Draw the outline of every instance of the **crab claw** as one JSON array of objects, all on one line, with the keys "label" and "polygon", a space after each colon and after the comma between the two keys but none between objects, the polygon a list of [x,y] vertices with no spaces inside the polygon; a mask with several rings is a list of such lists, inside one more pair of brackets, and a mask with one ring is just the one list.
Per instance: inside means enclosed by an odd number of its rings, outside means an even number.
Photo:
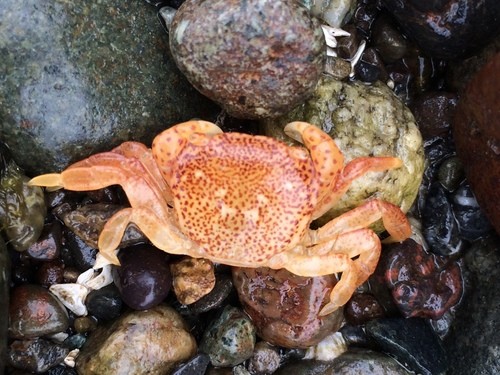
[{"label": "crab claw", "polygon": [[28,185],[33,186],[41,186],[46,187],[48,191],[52,191],[60,189],[64,187],[63,179],[61,174],[57,173],[49,173],[51,174],[46,174],[35,177],[28,181]]}]

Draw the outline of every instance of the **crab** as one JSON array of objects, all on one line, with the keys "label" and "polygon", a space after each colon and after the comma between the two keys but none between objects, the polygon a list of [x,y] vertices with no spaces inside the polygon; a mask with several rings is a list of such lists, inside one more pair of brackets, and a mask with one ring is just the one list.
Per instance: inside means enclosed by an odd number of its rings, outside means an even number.
[{"label": "crab", "polygon": [[138,142],[125,142],[111,151],[97,154],[72,165],[62,172],[42,175],[32,179],[29,184],[78,191],[96,190],[111,185],[121,185],[131,205],[114,214],[105,225],[98,239],[99,252],[111,263],[119,264],[116,253],[125,230],[130,223],[135,224],[156,247],[171,254],[180,254],[237,267],[286,269],[297,275],[310,277],[339,273],[340,279],[331,292],[329,301],[321,310],[320,315],[329,314],[345,304],[354,292],[375,270],[381,251],[381,240],[368,226],[381,219],[389,235],[388,241],[402,241],[410,236],[411,230],[406,216],[396,205],[377,199],[368,200],[317,229],[310,229],[310,223],[330,209],[347,190],[353,180],[368,172],[381,172],[402,166],[401,160],[394,157],[359,157],[344,165],[343,155],[331,137],[312,124],[296,121],[285,126],[286,134],[306,147],[291,146],[269,137],[239,133],[225,133],[216,125],[207,121],[195,120],[175,125],[155,137],[151,149]]}]

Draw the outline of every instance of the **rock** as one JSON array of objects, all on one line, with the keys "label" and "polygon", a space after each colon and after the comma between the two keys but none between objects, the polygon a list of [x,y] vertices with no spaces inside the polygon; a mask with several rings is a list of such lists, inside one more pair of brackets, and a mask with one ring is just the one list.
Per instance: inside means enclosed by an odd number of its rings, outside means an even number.
[{"label": "rock", "polygon": [[64,234],[65,244],[69,251],[68,250],[72,262],[75,266],[80,272],[84,272],[93,267],[95,262],[98,250],[94,247],[92,247],[85,243],[85,241],[70,230],[65,228],[63,231]]},{"label": "rock", "polygon": [[149,310],[141,311],[132,311],[123,315],[112,324],[105,327],[101,326],[89,336],[76,361],[76,368],[79,374],[93,375],[104,374],[114,375],[126,373],[131,374],[147,374],[157,375],[169,373],[178,363],[187,360],[196,353],[196,341],[190,333],[180,315],[171,308],[164,305],[158,305]]},{"label": "rock", "polygon": [[169,56],[167,36],[159,25],[153,8],[142,2],[87,2],[71,3],[61,0],[51,0],[41,4],[36,0],[20,3],[14,0],[3,0],[0,6],[0,48],[3,52],[0,66],[4,79],[0,91],[2,106],[0,110],[0,136],[13,150],[14,158],[30,175],[61,170],[71,163],[101,151],[108,150],[126,140],[133,139],[149,144],[155,135],[168,126],[196,117],[212,120],[219,110],[196,92],[180,74]]},{"label": "rock", "polygon": [[168,263],[168,254],[148,244],[142,244],[131,247],[124,248],[119,251],[118,258],[120,260],[121,266],[113,268],[113,278],[116,286],[120,292],[121,297],[126,304],[133,309],[138,310],[144,310],[155,306],[161,303],[167,296],[171,288],[172,280]]},{"label": "rock", "polygon": [[275,372],[279,367],[281,363],[281,357],[277,347],[275,347],[264,341],[259,341],[255,346],[254,352],[252,356],[248,361],[248,369],[251,374],[271,374]]},{"label": "rock", "polygon": [[438,375],[443,374],[447,371],[448,364],[446,353],[440,339],[425,320],[418,318],[411,318],[407,319],[399,318],[384,318],[377,320],[372,320],[366,324],[366,332],[378,345],[381,349],[399,362],[404,364],[410,370],[423,375]]},{"label": "rock", "polygon": [[500,187],[500,97],[497,92],[500,85],[500,53],[496,53],[483,67],[479,72],[474,75],[462,93],[453,122],[453,134],[457,153],[463,163],[466,175],[479,204],[495,229],[500,234]]},{"label": "rock", "polygon": [[15,287],[11,292],[9,311],[9,337],[17,339],[33,338],[65,331],[69,325],[69,321],[68,314],[65,308],[54,295],[44,288],[40,286],[32,284],[25,284]]},{"label": "rock", "polygon": [[200,351],[208,354],[212,365],[218,367],[230,367],[238,365],[252,356],[256,340],[255,333],[255,329],[251,321],[244,313],[237,308],[227,305],[218,318],[211,323],[204,333],[200,345]]},{"label": "rock", "polygon": [[370,320],[383,317],[385,316],[385,312],[380,304],[373,295],[366,293],[358,293],[353,295],[344,308],[344,313],[346,321],[350,324],[355,325],[360,325],[365,323]]},{"label": "rock", "polygon": [[500,373],[500,358],[498,332],[500,325],[500,295],[495,287],[500,277],[500,242],[498,236],[493,235],[474,242],[465,255],[465,267],[468,275],[465,279],[467,283],[465,288],[466,292],[461,303],[458,308],[449,334],[445,339],[445,345],[450,362],[449,374],[458,375],[475,375]]},{"label": "rock", "polygon": [[205,375],[208,366],[210,362],[210,357],[203,353],[198,353],[188,361],[177,368],[171,375]]},{"label": "rock", "polygon": [[[9,289],[11,268],[10,259],[6,246],[1,236],[0,237],[0,301],[4,301],[0,305],[0,358],[6,358],[8,334],[8,328],[9,324],[8,320],[9,306]],[[4,361],[0,361],[0,373],[4,374]]]},{"label": "rock", "polygon": [[463,165],[458,157],[454,156],[451,156],[442,161],[437,171],[437,178],[439,182],[448,192],[452,192],[458,189],[461,183],[465,178],[463,167]]},{"label": "rock", "polygon": [[258,336],[272,344],[289,348],[306,348],[319,342],[330,333],[339,329],[343,318],[342,308],[326,316],[318,316],[321,309],[329,300],[331,291],[336,283],[335,276],[331,275],[318,277],[302,277],[295,275],[284,269],[276,270],[265,268],[252,269],[248,268],[233,268],[233,280],[241,302],[245,311],[251,318],[257,329]]},{"label": "rock", "polygon": [[500,31],[498,20],[500,19],[500,3],[496,0],[486,0],[479,3],[475,0],[442,0],[438,2],[431,0],[382,0],[382,4],[395,18],[406,35],[413,40],[428,54],[435,58],[454,60],[472,54],[489,41]]},{"label": "rock", "polygon": [[348,22],[354,12],[357,2],[352,0],[331,0],[323,1],[299,0],[301,4],[308,8],[310,10],[311,14],[321,19],[325,23],[332,27],[341,27],[347,22]]},{"label": "rock", "polygon": [[208,294],[214,287],[216,281],[214,271],[214,266],[212,262],[206,259],[197,259],[187,257],[170,265],[173,281],[173,288],[179,302],[183,304],[192,304]]},{"label": "rock", "polygon": [[68,355],[69,349],[40,338],[32,340],[17,340],[11,343],[9,347],[8,360],[9,364],[15,368],[21,369],[37,373],[43,373],[48,370],[63,362],[64,358]]},{"label": "rock", "polygon": [[[46,207],[42,188],[27,185],[28,178],[11,157],[11,152],[4,143],[0,140],[0,224],[1,232],[5,233],[11,247],[20,252],[24,251],[30,247],[37,239],[43,230],[46,213]],[[0,125],[0,139],[2,139],[2,132],[5,127]],[[2,110],[0,107],[0,120],[2,117]],[[1,17],[0,19],[0,33],[1,31]],[[0,100],[2,100],[1,91],[0,92]]]},{"label": "rock", "polygon": [[379,262],[379,272],[384,273],[386,286],[391,292],[396,305],[404,317],[415,317],[428,318],[436,320],[441,317],[459,302],[463,293],[463,281],[461,269],[457,261],[448,257],[441,257],[425,251],[422,246],[418,244],[411,238],[402,243],[387,245]]},{"label": "rock", "polygon": [[306,9],[295,2],[277,2],[273,0],[259,0],[248,3],[235,0],[204,1],[200,0],[188,0],[183,3],[174,16],[169,29],[171,51],[178,67],[200,92],[221,105],[230,115],[240,118],[253,118],[272,117],[282,114],[308,97],[312,92],[322,72],[326,53],[326,46],[322,30],[317,19],[310,17]]},{"label": "rock", "polygon": [[118,289],[113,283],[100,289],[91,291],[86,298],[85,303],[90,314],[102,321],[110,321],[117,318],[121,314],[123,303]]},{"label": "rock", "polygon": [[290,139],[284,135],[283,126],[289,122],[298,120],[308,122],[321,128],[332,136],[343,153],[346,162],[360,156],[396,156],[402,159],[403,167],[390,171],[378,173],[370,173],[355,180],[348,191],[332,209],[319,220],[322,224],[358,205],[364,200],[374,196],[400,206],[404,212],[408,211],[416,197],[424,169],[424,157],[421,136],[410,111],[392,92],[387,86],[379,82],[369,86],[357,82],[345,83],[323,76],[312,98],[280,118],[262,122],[263,129],[266,134],[291,143]]},{"label": "rock", "polygon": [[351,375],[366,374],[389,375],[410,375],[411,373],[406,370],[393,359],[381,353],[373,351],[361,349],[352,349],[331,361],[305,360],[288,363],[282,366],[274,375],[285,375],[289,374],[300,375]]},{"label": "rock", "polygon": [[54,284],[59,284],[63,282],[64,265],[61,260],[57,259],[52,261],[42,263],[38,268],[36,272],[36,279],[38,284],[44,287],[48,288]]},{"label": "rock", "polygon": [[408,52],[410,43],[408,41],[391,22],[392,20],[387,16],[382,15],[376,19],[372,29],[373,46],[380,54],[385,63],[392,63],[404,57]]},{"label": "rock", "polygon": [[59,257],[60,253],[62,238],[61,224],[56,221],[45,225],[41,234],[36,241],[27,250],[27,254],[32,258],[38,260],[44,261],[48,261],[56,259]]},{"label": "rock", "polygon": [[221,275],[216,275],[215,285],[211,291],[206,295],[188,306],[188,311],[192,314],[198,314],[203,313],[216,308],[220,307],[222,304],[229,296],[233,290],[233,284],[232,280],[230,276],[223,274],[219,274]]}]

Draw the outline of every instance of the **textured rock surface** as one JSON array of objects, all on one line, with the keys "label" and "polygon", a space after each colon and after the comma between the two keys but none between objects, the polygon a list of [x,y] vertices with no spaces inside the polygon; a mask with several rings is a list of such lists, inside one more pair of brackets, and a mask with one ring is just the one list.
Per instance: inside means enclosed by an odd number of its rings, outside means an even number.
[{"label": "textured rock surface", "polygon": [[8,319],[9,294],[10,272],[10,259],[3,239],[0,236],[0,301],[3,301],[0,305],[0,373],[4,373],[4,367],[5,363],[3,359],[5,358],[7,345]]},{"label": "textured rock surface", "polygon": [[167,36],[159,25],[153,9],[143,2],[134,1],[80,2],[75,3],[61,0],[19,2],[14,0],[3,0],[0,4],[0,70],[2,74],[0,89],[0,136],[13,150],[15,160],[30,174],[53,171],[96,152],[102,151],[129,139],[139,140],[149,144],[155,134],[172,124],[195,117],[210,118],[215,112],[214,107],[192,88],[177,69],[169,56]]},{"label": "textured rock surface", "polygon": [[156,375],[169,373],[177,363],[187,360],[196,353],[196,343],[194,338],[187,330],[186,324],[178,313],[170,307],[159,305],[149,310],[143,311],[134,311],[123,315],[110,326],[106,327],[100,327],[92,333],[77,359],[76,368],[79,374],[139,374],[146,373]]},{"label": "textured rock surface", "polygon": [[422,139],[410,110],[397,98],[387,86],[379,82],[369,86],[358,83],[345,83],[323,76],[312,98],[278,119],[266,120],[262,122],[265,132],[269,135],[289,142],[282,129],[285,124],[292,121],[305,121],[320,127],[332,136],[343,153],[346,162],[360,156],[396,156],[402,159],[404,166],[388,172],[370,173],[354,181],[349,190],[336,206],[319,220],[325,221],[351,209],[367,198],[376,197],[398,205],[406,212],[412,204],[416,196],[422,177],[424,162]]}]

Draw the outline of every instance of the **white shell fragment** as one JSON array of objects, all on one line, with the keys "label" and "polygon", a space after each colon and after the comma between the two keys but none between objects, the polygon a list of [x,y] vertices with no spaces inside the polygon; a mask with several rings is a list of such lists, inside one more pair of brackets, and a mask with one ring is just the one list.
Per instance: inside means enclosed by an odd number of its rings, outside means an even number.
[{"label": "white shell fragment", "polygon": [[82,285],[74,283],[68,283],[64,284],[56,284],[52,285],[49,289],[62,303],[66,307],[78,316],[85,316],[88,312],[86,307],[84,303],[86,297],[90,291],[88,288]]},{"label": "white shell fragment", "polygon": [[82,273],[77,279],[77,283],[87,287],[92,290],[97,290],[102,288],[112,283],[113,281],[111,270],[111,265],[108,264],[103,267],[99,273],[94,267]]},{"label": "white shell fragment", "polygon": [[66,357],[64,358],[64,362],[66,365],[67,366],[72,368],[75,367],[75,361],[79,354],[80,349],[75,349],[71,351],[70,351]]},{"label": "white shell fragment", "polygon": [[305,355],[304,359],[314,359],[322,361],[330,361],[336,358],[342,354],[347,351],[348,348],[345,340],[340,332],[336,332],[331,334],[324,339],[315,346],[308,348]]},{"label": "white shell fragment", "polygon": [[350,33],[346,31],[339,28],[335,28],[327,25],[321,25],[327,46],[327,55],[335,57],[338,56],[334,49],[336,48],[338,44],[336,38],[344,36],[350,36]]}]

